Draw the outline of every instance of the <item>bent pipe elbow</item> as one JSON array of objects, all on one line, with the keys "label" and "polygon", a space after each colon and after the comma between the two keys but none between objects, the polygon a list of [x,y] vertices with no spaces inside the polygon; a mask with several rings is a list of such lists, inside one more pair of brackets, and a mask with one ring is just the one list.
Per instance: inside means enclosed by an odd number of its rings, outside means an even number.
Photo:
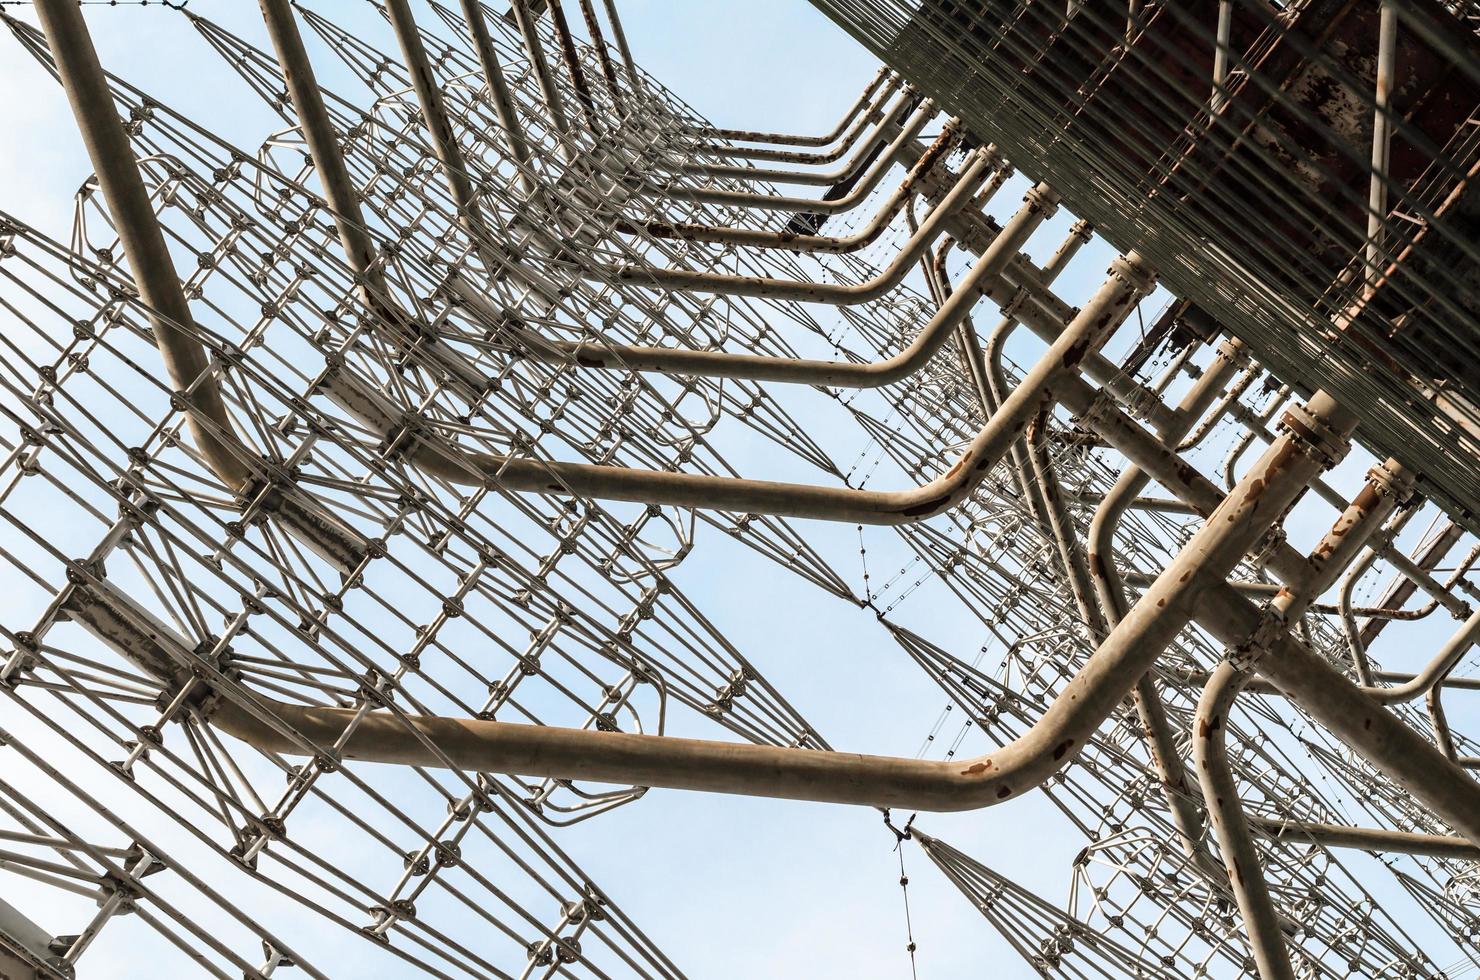
[{"label": "bent pipe elbow", "polygon": [[[954,120],[933,145],[922,155],[890,197],[865,227],[852,235],[830,236],[772,229],[661,222],[636,223],[620,217],[614,224],[614,231],[625,234],[638,235],[644,233],[656,238],[716,244],[726,244],[812,253],[845,254],[865,248],[878,240],[915,191],[961,138]],[[991,147],[994,168],[1002,163],[995,147]]]},{"label": "bent pipe elbow", "polygon": [[934,103],[926,100],[850,191],[843,196],[832,200],[769,195],[704,186],[692,187],[666,187],[650,185],[640,188],[640,193],[655,197],[665,197],[671,200],[756,208],[768,210],[836,215],[850,210],[869,196],[881,181],[902,148],[916,137],[937,111]]},{"label": "bent pipe elbow", "polygon": [[[1071,762],[1085,741],[1054,732],[1048,716],[1021,738],[992,753],[976,758],[949,762],[500,722],[468,718],[360,713],[352,709],[297,705],[260,697],[255,712],[224,698],[208,717],[214,727],[265,752],[301,756],[312,754],[309,746],[335,746],[352,727],[335,759],[566,779],[865,806],[903,807],[938,812],[973,810],[1001,803],[1033,790]],[[276,725],[261,716],[275,716]]]},{"label": "bent pipe elbow", "polygon": [[698,137],[800,146],[825,146],[838,138],[854,120],[862,109],[870,103],[881,85],[887,85],[884,98],[898,86],[902,80],[886,66],[881,68],[874,78],[845,113],[838,123],[829,133],[818,136],[783,134],[710,127],[693,127],[688,132]]},{"label": "bent pipe elbow", "polygon": [[[681,165],[680,170],[684,174],[714,177],[728,177],[747,180],[780,183],[828,186],[853,178],[868,165],[870,152],[889,138],[890,131],[909,111],[915,99],[914,88],[906,85],[895,105],[884,115],[878,127],[861,144],[856,152],[836,170],[824,172],[815,172],[724,164],[688,163]],[[854,133],[851,140],[856,140],[859,133]]]},{"label": "bent pipe elbow", "polygon": [[877,300],[896,287],[905,277],[918,259],[942,233],[948,220],[967,204],[994,165],[995,154],[977,151],[950,191],[878,276],[859,284],[843,284],[749,276],[670,268],[593,266],[583,270],[584,277],[600,281],[608,277],[649,287],[845,305],[856,305]]}]

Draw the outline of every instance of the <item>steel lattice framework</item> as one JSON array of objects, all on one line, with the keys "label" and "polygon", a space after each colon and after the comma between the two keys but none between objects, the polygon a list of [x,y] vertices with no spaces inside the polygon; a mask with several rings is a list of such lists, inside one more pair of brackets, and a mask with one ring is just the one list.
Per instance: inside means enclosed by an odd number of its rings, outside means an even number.
[{"label": "steel lattice framework", "polygon": [[[147,936],[162,960],[106,968],[138,975],[342,975],[335,950],[361,943],[379,971],[455,977],[677,976],[716,965],[675,963],[620,907],[621,885],[590,880],[569,827],[680,789],[879,807],[901,848],[915,845],[1037,974],[1058,977],[1463,977],[1480,969],[1480,714],[1473,709],[1480,406],[1480,39],[1477,7],[1426,0],[1090,4],[1011,0],[814,0],[886,64],[828,135],[718,130],[635,64],[613,1],[580,0],[578,37],[561,2],[372,1],[390,45],[342,21],[333,6],[261,0],[265,32],[248,38],[180,6],[221,87],[281,120],[248,147],[106,70],[73,0],[2,12],[11,54],[33,58],[64,88],[91,161],[65,242],[17,205],[0,207],[0,759],[0,972],[17,977],[88,977],[120,936]],[[817,607],[879,620],[882,640],[941,689],[917,758],[840,753],[678,585],[720,533],[795,577]],[[931,812],[1002,806],[1031,794],[1061,812],[1080,850],[1051,896],[934,836]],[[980,643],[953,650],[930,630],[945,611],[970,621]]]}]

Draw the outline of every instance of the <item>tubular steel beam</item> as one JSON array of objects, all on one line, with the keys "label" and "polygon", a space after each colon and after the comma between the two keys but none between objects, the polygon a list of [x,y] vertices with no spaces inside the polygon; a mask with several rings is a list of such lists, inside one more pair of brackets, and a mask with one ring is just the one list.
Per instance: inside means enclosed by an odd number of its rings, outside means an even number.
[{"label": "tubular steel beam", "polygon": [[[1204,826],[1165,707],[1154,679],[1149,673],[1138,682],[1135,691],[1136,706],[1155,769],[1181,839],[1184,852],[1200,863],[1209,859],[1202,843]],[[1088,561],[1094,587],[1109,626],[1117,625],[1129,611],[1130,604],[1115,561],[1114,535],[1123,517],[1152,477],[1133,462],[1123,471],[1094,514],[1089,528]],[[1231,339],[1219,346],[1215,360],[1189,389],[1173,415],[1176,422],[1157,431],[1167,445],[1177,445],[1218,396],[1243,357],[1241,343]]]},{"label": "tubular steel beam", "polygon": [[[561,137],[569,136],[570,127],[560,90],[552,75],[539,33],[538,17],[529,9],[529,0],[511,0],[511,11],[517,28],[524,42],[530,65],[534,72],[554,132]],[[562,142],[563,149],[568,153],[571,149]]]},{"label": "tubular steel beam", "polygon": [[484,18],[481,0],[459,0],[471,41],[489,90],[489,96],[504,132],[504,138],[512,158],[521,171],[521,182],[528,188],[533,188],[534,162],[525,133]]},{"label": "tubular steel beam", "polygon": [[476,243],[488,242],[489,237],[461,149],[448,117],[440,88],[433,74],[408,0],[385,0],[388,16],[402,53],[421,112],[423,124],[431,137],[433,150],[440,164],[461,224]]},{"label": "tubular steel beam", "polygon": [[[934,104],[927,100],[915,112],[847,194],[833,199],[821,199],[772,195],[710,187],[672,187],[646,186],[640,190],[644,194],[679,201],[757,208],[769,210],[834,215],[847,212],[867,198],[877,187],[906,145],[913,142],[926,125],[938,113]],[[911,168],[916,160],[910,160],[904,167]]]},{"label": "tubular steel beam", "polygon": [[[857,305],[878,299],[896,287],[942,233],[949,218],[970,204],[974,193],[989,176],[997,161],[995,153],[975,151],[950,191],[934,209],[886,267],[873,278],[858,284],[819,283],[808,280],[790,280],[679,269],[628,265],[616,267],[593,265],[582,273],[589,278],[613,278],[646,287],[667,290],[682,290],[836,305]],[[1037,193],[1045,199],[1038,202],[1045,218],[1052,213],[1053,192],[1042,186]],[[1018,250],[1014,248],[1002,260],[1004,264]]]},{"label": "tubular steel beam", "polygon": [[693,175],[712,177],[723,177],[788,184],[831,186],[854,177],[867,166],[874,152],[889,140],[895,127],[906,114],[915,100],[913,91],[906,87],[872,133],[858,145],[851,157],[834,171],[819,171],[755,167],[721,163],[686,163],[681,166],[681,172]]},{"label": "tubular steel beam", "polygon": [[641,96],[645,94],[641,75],[634,62],[616,5],[615,0],[603,0],[604,6],[620,56],[621,55],[633,94]]},{"label": "tubular steel beam", "polygon": [[[581,367],[856,388],[880,387],[904,379],[923,367],[941,348],[981,295],[980,284],[998,273],[1051,212],[1055,200],[1050,189],[1041,186],[1029,194],[1025,204],[971,270],[960,288],[943,304],[902,352],[882,361],[862,363],[774,357],[723,352],[545,340],[522,330],[512,333],[532,357],[555,363],[574,363]],[[450,279],[446,288],[494,325],[501,319],[490,305],[458,279]],[[966,177],[956,188],[957,202],[971,193]],[[980,176],[986,162],[980,160],[967,172],[973,181]],[[809,284],[756,280],[757,292],[762,282],[807,289]],[[833,287],[837,290],[876,290],[876,281],[855,287]],[[923,240],[934,227],[927,220],[914,240]],[[957,203],[949,198],[936,209],[937,213]],[[921,251],[928,243],[905,251]]]},{"label": "tubular steel beam", "polygon": [[[150,326],[169,378],[186,407],[187,426],[207,466],[228,489],[251,498],[261,491],[255,484],[268,464],[237,435],[206,350],[194,334],[195,322],[139,171],[135,154],[115,107],[113,97],[78,6],[68,0],[43,0],[34,6],[56,66],[140,296],[149,311]],[[346,573],[356,569],[365,556],[365,544],[353,530],[297,493],[270,492],[270,508],[296,538]]]},{"label": "tubular steel beam", "polygon": [[[398,433],[392,442],[403,447],[416,465],[451,482],[654,503],[871,524],[913,523],[956,506],[981,482],[1033,416],[1068,384],[1086,353],[1097,348],[1126,317],[1153,282],[1135,253],[1115,261],[1108,279],[985,425],[949,471],[925,486],[905,491],[882,492],[551,462],[469,453],[420,441],[406,430],[398,412],[366,390],[337,395],[364,423],[379,431]],[[325,386],[334,391],[333,378]]]},{"label": "tubular steel beam", "polygon": [[[364,715],[345,709],[262,704],[284,727],[318,744],[333,745],[359,720],[343,744],[343,757],[374,761],[520,773],[726,793],[931,810],[960,810],[992,805],[1032,790],[1073,759],[1190,619],[1271,521],[1277,519],[1333,451],[1348,418],[1318,393],[1305,417],[1311,424],[1282,438],[1229,496],[1026,734],[985,757],[941,762],[509,724],[468,719]],[[213,719],[226,730],[268,751],[302,753],[300,744],[240,705],[225,700]]]},{"label": "tubular steel beam", "polygon": [[1274,907],[1227,757],[1225,738],[1228,715],[1245,674],[1226,661],[1215,668],[1196,709],[1193,745],[1194,757],[1212,828],[1216,834],[1261,980],[1296,980],[1277,914]]},{"label": "tubular steel beam", "polygon": [[[864,227],[847,237],[799,233],[783,230],[650,221],[638,225],[619,218],[617,231],[630,234],[645,233],[656,238],[779,249],[800,252],[842,254],[860,250],[876,241],[960,138],[953,125],[948,125],[941,136],[910,170],[897,189]],[[995,147],[988,147],[984,151],[994,154],[993,166],[1000,166],[1000,157],[995,156]]]},{"label": "tubular steel beam", "polygon": [[830,150],[812,152],[726,144],[694,144],[693,151],[730,159],[739,158],[790,163],[800,165],[819,165],[834,162],[844,155],[870,123],[883,120],[883,107],[902,84],[898,75],[890,75],[877,96],[855,120],[840,142]]},{"label": "tubular steel beam", "polygon": [[1251,826],[1275,840],[1294,843],[1309,842],[1326,846],[1363,850],[1375,853],[1401,853],[1475,861],[1480,861],[1480,847],[1458,837],[1288,820],[1250,816],[1248,820]]},{"label": "tubular steel beam", "polygon": [[740,141],[802,146],[825,146],[837,139],[860,112],[869,102],[875,92],[887,81],[894,81],[887,66],[881,67],[874,78],[850,107],[831,132],[820,136],[801,136],[708,127],[694,130],[696,135],[711,138]]}]

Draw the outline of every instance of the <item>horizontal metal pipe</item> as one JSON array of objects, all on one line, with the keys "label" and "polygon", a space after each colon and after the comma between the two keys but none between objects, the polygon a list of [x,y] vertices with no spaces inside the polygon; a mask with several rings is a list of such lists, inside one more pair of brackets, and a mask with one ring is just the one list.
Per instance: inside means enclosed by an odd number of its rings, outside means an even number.
[{"label": "horizontal metal pipe", "polygon": [[[981,295],[981,283],[996,274],[1011,259],[1046,216],[1054,201],[1051,190],[1040,186],[965,277],[960,288],[942,305],[903,351],[882,361],[860,363],[610,344],[599,342],[550,341],[523,329],[504,328],[526,356],[554,363],[575,363],[579,367],[856,388],[880,387],[904,379],[923,367],[949,338],[952,330],[964,319]],[[455,296],[495,326],[502,320],[497,311],[461,279],[452,278],[444,285]]]},{"label": "horizontal metal pipe", "polygon": [[887,66],[881,68],[874,78],[844,114],[836,126],[829,133],[817,136],[792,135],[710,127],[695,128],[690,132],[703,137],[750,142],[761,142],[781,145],[824,146],[836,140],[864,106],[868,104],[875,91],[887,81],[897,81]]},{"label": "horizontal metal pipe", "polygon": [[1248,821],[1261,832],[1278,841],[1311,842],[1327,846],[1357,849],[1378,853],[1402,853],[1480,861],[1480,847],[1458,837],[1378,829],[1250,816]]},{"label": "horizontal metal pipe", "polygon": [[917,522],[952,508],[972,492],[1043,405],[1051,404],[1060,388],[1067,387],[1085,354],[1102,344],[1155,282],[1135,253],[1113,262],[1110,276],[967,447],[966,451],[947,472],[924,486],[902,491],[883,492],[536,460],[466,452],[441,444],[422,440],[405,428],[402,413],[377,393],[358,385],[346,388],[343,377],[328,376],[321,384],[327,393],[370,428],[386,433],[392,445],[404,451],[416,466],[454,483],[669,505],[883,525]]},{"label": "horizontal metal pipe", "polygon": [[798,185],[831,186],[852,178],[867,165],[873,152],[889,139],[894,128],[909,109],[916,96],[912,86],[905,86],[895,103],[868,137],[860,142],[851,156],[841,165],[832,171],[810,171],[781,168],[756,167],[717,163],[687,162],[678,168],[684,174]]},{"label": "horizontal metal pipe", "polygon": [[[1271,452],[1203,528],[1024,736],[985,757],[942,762],[521,725],[470,719],[428,718],[400,719],[372,712],[344,742],[346,758],[434,766],[453,765],[474,769],[785,798],[935,810],[959,810],[991,805],[1030,791],[1074,758],[1192,615],[1200,593],[1222,581],[1266,523],[1284,511],[1304,479],[1319,465],[1301,450],[1302,438],[1292,437]],[[335,744],[356,714],[350,710],[265,704],[286,725],[321,745]],[[301,746],[238,704],[226,700],[217,711],[215,723],[269,751],[302,753]]]},{"label": "horizontal metal pipe", "polygon": [[[894,164],[895,158],[905,143],[913,141],[937,112],[935,104],[927,100],[920,107],[849,192],[841,197],[832,200],[774,195],[712,187],[671,187],[645,186],[639,189],[640,193],[675,200],[780,211],[836,215],[851,210],[871,194]],[[906,168],[914,165],[912,159]]]},{"label": "horizontal metal pipe", "polygon": [[668,268],[627,265],[618,266],[583,265],[581,274],[588,279],[603,280],[611,278],[653,288],[845,305],[857,305],[880,298],[898,285],[941,234],[949,217],[970,203],[972,195],[988,177],[997,159],[996,154],[976,151],[946,197],[939,203],[886,267],[873,278],[858,284],[825,283]]},{"label": "horizontal metal pipe", "polygon": [[[687,241],[783,249],[796,252],[842,254],[859,250],[875,242],[907,203],[920,189],[923,181],[958,141],[958,132],[949,124],[941,136],[910,170],[899,186],[870,221],[855,233],[844,236],[833,236],[799,233],[782,229],[752,228],[652,221],[635,224],[619,218],[615,226],[618,232],[633,234],[645,233],[653,237]],[[995,153],[995,147],[987,147],[987,152]]]},{"label": "horizontal metal pipe", "polygon": [[709,154],[722,157],[772,161],[804,165],[819,165],[834,162],[844,155],[868,125],[883,118],[883,107],[893,93],[898,90],[903,81],[899,76],[891,74],[875,97],[866,102],[864,111],[854,117],[847,131],[833,148],[819,151],[796,150],[768,147],[710,143],[695,143],[690,148],[692,152]]}]

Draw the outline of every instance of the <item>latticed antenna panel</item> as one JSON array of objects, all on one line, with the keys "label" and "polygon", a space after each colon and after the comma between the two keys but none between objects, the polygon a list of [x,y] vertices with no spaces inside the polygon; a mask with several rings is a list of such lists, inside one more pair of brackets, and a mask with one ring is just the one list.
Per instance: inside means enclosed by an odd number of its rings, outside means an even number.
[{"label": "latticed antenna panel", "polygon": [[[1143,129],[1082,153],[1157,64],[1145,55],[1210,28],[1163,3],[1130,9],[932,2],[906,12],[820,3],[891,61],[839,129],[841,149],[809,171],[807,149],[715,129],[615,48],[576,40],[560,6],[517,2],[515,12],[392,1],[366,15],[276,5],[312,55],[307,64],[189,11],[169,15],[215,69],[211,82],[275,121],[242,147],[119,77],[105,80],[125,146],[80,187],[65,243],[25,215],[0,210],[0,498],[5,779],[0,779],[0,897],[0,945],[37,975],[83,975],[122,948],[215,976],[398,971],[447,976],[676,976],[661,922],[639,926],[620,909],[623,882],[597,884],[582,869],[582,823],[645,807],[659,827],[677,767],[639,762],[622,778],[575,775],[542,758],[487,763],[506,741],[575,735],[640,756],[693,734],[722,739],[757,781],[807,758],[815,773],[782,791],[730,783],[726,791],[876,803],[825,789],[829,742],[767,677],[774,651],[741,649],[705,615],[717,592],[744,603],[713,537],[723,533],[796,578],[820,616],[862,616],[944,696],[935,721],[880,711],[946,771],[988,771],[1074,706],[1142,593],[1153,595],[1217,507],[1264,480],[1263,447],[1324,426],[1299,406],[1316,384],[1366,396],[1357,440],[1410,461],[1437,506],[1414,497],[1402,467],[1322,474],[1216,577],[1219,587],[1277,605],[1313,579],[1321,584],[1291,624],[1308,654],[1373,690],[1429,621],[1464,620],[1445,674],[1472,660],[1472,385],[1452,366],[1474,342],[1444,318],[1470,303],[1464,220],[1475,127],[1437,111],[1470,91],[1463,66],[1400,90],[1388,211],[1363,258],[1346,144],[1372,137],[1370,120],[1318,150],[1339,173],[1327,229],[1306,206],[1229,226],[1229,190],[1336,180],[1258,128],[1321,83],[1351,89],[1370,69],[1299,47],[1319,4],[1292,6],[1250,41],[1256,12],[1224,3],[1241,56],[1182,129],[1173,92]],[[1046,874],[1026,888],[933,836],[918,835],[934,866],[1042,976],[1252,976],[1268,944],[1248,933],[1243,876],[1191,763],[1208,728],[1198,696],[1225,665],[1270,656],[1268,623],[1237,644],[1186,616],[1134,683],[1030,785],[1063,821],[1040,839]],[[1266,689],[1217,718],[1282,946],[1297,977],[1447,977],[1480,964],[1475,854],[1389,764]],[[949,504],[906,507],[871,526],[795,500],[823,494],[843,512],[880,486],[935,487],[969,466],[973,479]],[[1385,712],[1473,769],[1472,717],[1431,699]],[[67,44],[7,17],[16,49],[75,86]],[[1415,834],[1379,865],[1336,849],[1351,822]],[[1365,555],[1304,539],[1374,497]],[[137,243],[139,228],[159,230],[185,315],[167,310]],[[1469,51],[1462,4],[1433,36],[1416,28],[1399,53]],[[1050,350],[1116,292],[1122,333]],[[1151,289],[1109,242],[1149,255],[1177,295]],[[661,841],[639,841],[666,875],[687,871]],[[1375,24],[1355,12],[1332,21],[1343,44]],[[140,178],[138,207],[119,208],[118,169]],[[913,360],[912,370],[858,383],[859,367]],[[332,79],[311,98],[293,85],[313,63]],[[1074,67],[1080,112],[1065,124],[1061,86]],[[1329,554],[1341,553],[1346,586],[1319,577]],[[199,351],[199,376],[179,381],[180,350]],[[1230,257],[1275,222],[1268,249]],[[1280,119],[1326,138],[1337,122]],[[1257,140],[1224,139],[1252,119]]]}]

